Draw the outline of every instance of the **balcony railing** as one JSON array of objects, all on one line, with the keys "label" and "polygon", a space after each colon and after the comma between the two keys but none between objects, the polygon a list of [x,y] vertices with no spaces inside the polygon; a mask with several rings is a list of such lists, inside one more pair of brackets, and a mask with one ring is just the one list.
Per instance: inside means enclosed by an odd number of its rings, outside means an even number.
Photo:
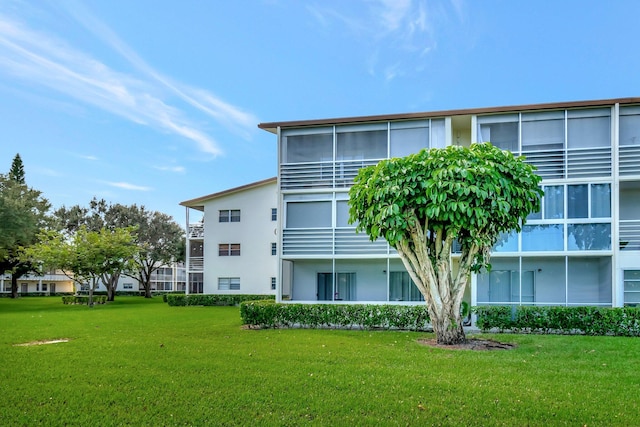
[{"label": "balcony railing", "polygon": [[283,255],[342,255],[365,254],[386,254],[390,251],[384,238],[371,242],[366,232],[357,234],[353,228],[338,229],[324,228],[320,229],[285,229],[283,233]]},{"label": "balcony railing", "polygon": [[603,148],[571,149],[567,149],[567,178],[594,177],[608,177],[612,175],[611,147],[601,147]]},{"label": "balcony railing", "polygon": [[280,176],[281,188],[290,190],[297,189],[332,188],[339,188],[351,186],[354,178],[360,168],[377,164],[379,160],[346,160],[335,162],[317,162],[282,164],[280,167]]},{"label": "balcony railing", "polygon": [[636,145],[631,146],[619,146],[619,175],[621,176],[640,175],[640,146]]},{"label": "balcony railing", "polygon": [[200,239],[204,238],[204,224],[202,223],[197,223],[195,224],[191,224],[189,225],[188,236],[189,239]]},{"label": "balcony railing", "polygon": [[189,257],[189,271],[193,272],[196,271],[203,271],[204,269],[204,257]]},{"label": "balcony railing", "polygon": [[581,178],[586,177],[607,177],[612,175],[612,170],[611,147],[595,147],[597,148],[561,149],[557,149],[542,151],[523,151],[522,153],[526,158],[526,162],[537,167],[536,173],[545,179]]},{"label": "balcony railing", "polygon": [[620,250],[640,250],[640,220],[619,220],[619,246]]}]

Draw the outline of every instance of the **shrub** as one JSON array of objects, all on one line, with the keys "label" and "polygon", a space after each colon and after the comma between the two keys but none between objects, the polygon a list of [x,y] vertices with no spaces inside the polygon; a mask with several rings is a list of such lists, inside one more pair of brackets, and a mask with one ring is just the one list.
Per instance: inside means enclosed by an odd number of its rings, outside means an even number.
[{"label": "shrub", "polygon": [[275,300],[275,295],[258,295],[236,294],[227,294],[223,295],[219,294],[191,294],[187,295],[183,294],[167,294],[163,299],[167,302],[169,306],[234,306],[239,304],[244,301],[261,300]]},{"label": "shrub", "polygon": [[346,304],[303,304],[275,303],[275,301],[246,301],[240,304],[240,312],[243,323],[249,327],[272,328],[295,326],[303,328],[343,328],[350,329],[356,327],[360,329],[395,329],[420,331],[429,330],[429,316],[425,305],[406,306],[402,305]]},{"label": "shrub", "polygon": [[581,306],[577,307],[551,306],[482,306],[472,308],[477,316],[476,325],[485,332],[494,329],[502,332],[509,330],[514,332],[573,334],[623,336],[640,336],[640,309],[633,307],[618,308]]},{"label": "shrub", "polygon": [[[89,304],[89,296],[72,295],[70,296],[63,296],[62,298],[63,304]],[[105,304],[107,301],[107,296],[103,295],[93,295],[93,304]]]}]

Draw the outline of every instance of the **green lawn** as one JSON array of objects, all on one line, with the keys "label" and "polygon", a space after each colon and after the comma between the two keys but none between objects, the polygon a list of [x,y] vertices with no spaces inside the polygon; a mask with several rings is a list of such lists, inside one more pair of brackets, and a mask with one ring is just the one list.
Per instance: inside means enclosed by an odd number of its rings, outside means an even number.
[{"label": "green lawn", "polygon": [[[496,335],[497,340],[519,344],[516,350],[487,352],[434,349],[417,344],[417,339],[430,336],[422,333],[327,330],[245,330],[241,327],[238,307],[169,307],[158,298],[118,297],[116,302],[90,309],[85,306],[64,306],[59,297],[45,298],[0,299],[0,426],[31,425],[302,425],[353,426],[360,425],[543,426],[554,425],[585,426],[640,425],[640,340],[633,338],[562,336]],[[36,346],[13,346],[24,342],[68,338],[71,342]]]}]

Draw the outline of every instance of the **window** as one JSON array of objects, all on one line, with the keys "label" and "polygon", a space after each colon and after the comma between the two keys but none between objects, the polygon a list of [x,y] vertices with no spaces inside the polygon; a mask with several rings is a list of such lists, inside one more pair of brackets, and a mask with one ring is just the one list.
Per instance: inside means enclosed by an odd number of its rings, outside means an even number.
[{"label": "window", "polygon": [[429,121],[410,121],[408,122],[392,122],[390,134],[390,157],[403,157],[429,147]]},{"label": "window", "polygon": [[218,280],[218,290],[240,290],[240,278],[236,277],[219,277]]},{"label": "window", "polygon": [[[314,129],[313,133],[292,135],[287,133],[283,133],[282,140],[282,163],[299,163],[310,162],[333,161],[333,132],[331,128],[324,129]],[[295,133],[304,133],[299,130]]]},{"label": "window", "polygon": [[584,224],[569,224],[567,229],[568,233],[568,250],[611,250],[611,224],[607,223],[601,223],[597,224],[593,223],[588,223]]},{"label": "window", "polygon": [[640,270],[626,270],[623,272],[624,290],[624,305],[638,306],[640,303]]},{"label": "window", "polygon": [[619,142],[621,146],[636,146],[640,145],[640,106],[634,106],[630,107],[620,107],[619,132]]},{"label": "window", "polygon": [[529,113],[522,113],[522,151],[539,151],[546,150],[563,149],[565,137],[564,124],[564,111],[555,111],[551,112]]},{"label": "window", "polygon": [[580,148],[607,147],[611,147],[610,113],[610,109],[569,110],[568,114],[567,132],[568,138],[567,144],[568,148]]},{"label": "window", "polygon": [[389,281],[389,297],[390,301],[425,301],[419,290],[410,277],[408,273],[405,271],[403,272],[390,272]]},{"label": "window", "polygon": [[[330,273],[317,273],[317,300],[324,300],[347,301],[356,300],[356,273]],[[335,278],[335,289],[334,286],[334,276]]]},{"label": "window", "polygon": [[522,239],[522,251],[562,251],[564,248],[564,230],[562,224],[542,224],[538,225],[527,225],[523,226],[521,235]]},{"label": "window", "polygon": [[478,142],[489,142],[496,147],[513,152],[518,151],[518,114],[509,114],[507,115],[501,115],[478,117],[478,123],[477,138]]},{"label": "window", "polygon": [[276,290],[276,277],[271,277],[271,290]]},{"label": "window", "polygon": [[610,184],[580,184],[578,185],[569,185],[567,188],[567,196],[568,218],[611,218],[611,193]]},{"label": "window", "polygon": [[271,221],[277,221],[277,208],[272,208],[271,211]]},{"label": "window", "polygon": [[235,244],[229,244],[225,243],[223,244],[219,244],[219,256],[240,256],[240,245],[239,243]]},{"label": "window", "polygon": [[336,160],[382,159],[387,157],[387,133],[386,124],[377,127],[349,126],[339,127],[337,130],[336,153]]},{"label": "window", "polygon": [[316,228],[331,227],[332,217],[332,205],[330,201],[314,201],[312,202],[287,202],[286,215],[286,228]]},{"label": "window", "polygon": [[219,222],[240,222],[240,210],[220,210],[219,213]]},{"label": "window", "polygon": [[134,289],[133,288],[133,283],[123,283],[123,289],[130,290]]},{"label": "window", "polygon": [[564,218],[564,186],[544,186],[544,219],[553,219]]},{"label": "window", "polygon": [[47,285],[48,284],[44,283],[42,285],[42,292],[46,292],[47,290]]},{"label": "window", "polygon": [[271,244],[271,255],[277,255],[277,243],[273,242]]},{"label": "window", "polygon": [[348,201],[344,200],[345,201],[340,200],[336,202],[336,227],[354,227],[356,224],[348,224],[349,216],[349,208]]}]

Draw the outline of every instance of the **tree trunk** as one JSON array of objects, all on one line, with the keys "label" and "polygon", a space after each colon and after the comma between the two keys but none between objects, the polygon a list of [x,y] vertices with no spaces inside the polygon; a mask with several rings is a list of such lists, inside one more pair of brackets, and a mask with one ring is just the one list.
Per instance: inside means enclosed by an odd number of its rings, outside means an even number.
[{"label": "tree trunk", "polygon": [[111,302],[114,301],[115,295],[115,289],[110,285],[108,285],[107,288],[107,301]]},{"label": "tree trunk", "polygon": [[17,280],[18,282],[18,277],[15,276],[15,274],[12,274],[11,277],[11,298],[13,298],[14,299],[19,297],[18,292],[18,285]]},{"label": "tree trunk", "polygon": [[145,294],[145,298],[152,298],[150,283],[148,281],[144,286]]},{"label": "tree trunk", "polygon": [[460,344],[466,342],[466,338],[462,324],[459,307],[457,315],[455,314],[455,310],[452,306],[449,310],[445,309],[443,311],[438,317],[431,316],[431,323],[436,335],[437,343],[443,345],[451,345]]}]

